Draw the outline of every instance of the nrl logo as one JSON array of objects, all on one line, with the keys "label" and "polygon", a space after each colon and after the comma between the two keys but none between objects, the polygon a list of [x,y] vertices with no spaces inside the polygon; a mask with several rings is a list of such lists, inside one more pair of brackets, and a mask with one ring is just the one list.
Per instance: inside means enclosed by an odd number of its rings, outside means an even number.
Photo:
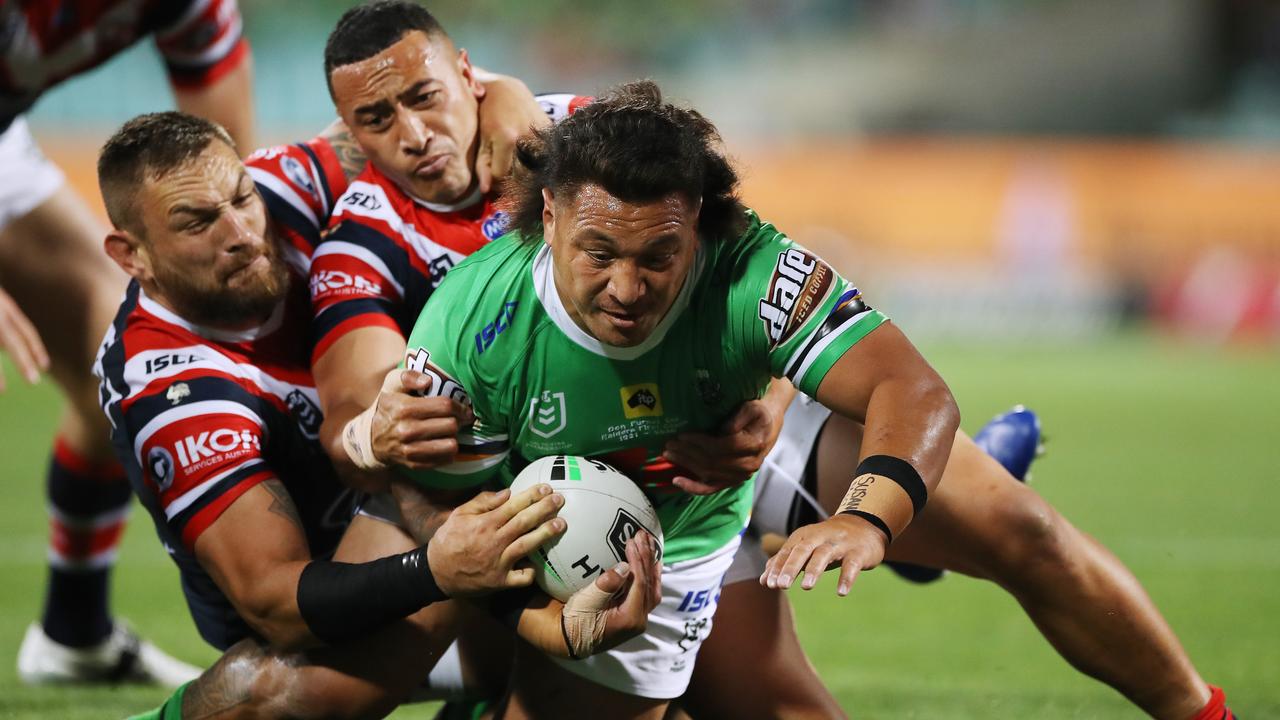
[{"label": "nrl logo", "polygon": [[532,433],[544,438],[549,438],[557,434],[565,428],[567,421],[565,403],[565,397],[563,392],[552,393],[548,391],[543,391],[540,397],[533,398],[530,404],[528,425]]},{"label": "nrl logo", "polygon": [[167,389],[165,397],[175,406],[191,394],[189,386],[185,383],[175,383]]}]

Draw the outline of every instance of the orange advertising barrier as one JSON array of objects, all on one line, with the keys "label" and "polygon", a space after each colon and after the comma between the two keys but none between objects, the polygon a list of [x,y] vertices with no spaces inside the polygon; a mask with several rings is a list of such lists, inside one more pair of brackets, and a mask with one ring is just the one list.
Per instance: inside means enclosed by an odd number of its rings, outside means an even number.
[{"label": "orange advertising barrier", "polygon": [[[818,229],[849,238],[862,248],[906,260],[980,260],[995,258],[1017,244],[1019,234],[1051,234],[1065,261],[1093,264],[1140,256],[1145,262],[1184,259],[1209,246],[1230,245],[1252,252],[1280,255],[1280,150],[1190,143],[952,139],[879,139],[860,142],[815,140],[769,148],[742,146],[733,155],[743,172],[745,199],[780,228],[803,239],[807,229]],[[97,204],[94,166],[99,140],[42,135],[41,146],[86,198]]]}]

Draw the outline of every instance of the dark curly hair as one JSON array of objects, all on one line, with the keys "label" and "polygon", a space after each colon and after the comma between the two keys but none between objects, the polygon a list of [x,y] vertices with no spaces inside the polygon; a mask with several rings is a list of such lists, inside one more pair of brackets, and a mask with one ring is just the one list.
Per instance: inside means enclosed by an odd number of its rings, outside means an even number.
[{"label": "dark curly hair", "polygon": [[655,82],[646,80],[622,84],[560,122],[519,141],[516,156],[521,166],[504,185],[505,209],[511,216],[508,229],[518,231],[527,242],[542,241],[543,188],[558,196],[572,195],[585,184],[598,184],[610,194],[630,203],[648,203],[678,192],[692,202],[701,201],[697,230],[705,240],[729,239],[741,235],[746,223],[745,209],[737,195],[738,175],[718,148],[720,137],[716,127],[698,112],[663,102],[661,91]]}]

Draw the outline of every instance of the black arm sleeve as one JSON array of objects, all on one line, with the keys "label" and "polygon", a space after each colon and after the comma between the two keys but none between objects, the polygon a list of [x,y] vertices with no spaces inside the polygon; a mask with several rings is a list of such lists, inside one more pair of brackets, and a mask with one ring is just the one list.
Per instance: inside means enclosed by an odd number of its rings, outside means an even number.
[{"label": "black arm sleeve", "polygon": [[326,643],[332,644],[353,638],[395,620],[403,618],[434,602],[447,599],[436,583],[429,566],[425,545],[412,551],[365,563],[355,564],[316,560],[307,565],[300,576],[297,593],[297,602],[300,613],[313,635]]}]

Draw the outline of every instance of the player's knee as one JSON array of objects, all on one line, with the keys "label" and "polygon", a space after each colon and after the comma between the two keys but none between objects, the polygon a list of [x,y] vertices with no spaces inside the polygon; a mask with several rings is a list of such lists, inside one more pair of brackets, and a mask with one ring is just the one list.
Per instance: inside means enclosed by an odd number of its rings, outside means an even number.
[{"label": "player's knee", "polygon": [[1018,502],[1007,505],[999,517],[998,530],[998,548],[992,559],[997,567],[992,568],[997,578],[1005,582],[1032,579],[1043,573],[1061,573],[1071,565],[1070,539],[1071,533],[1069,524],[1049,503],[1030,490],[1019,493]]},{"label": "player's knee", "polygon": [[[322,668],[310,667],[299,671],[288,683],[288,691],[274,697],[274,704],[269,705],[272,699],[261,697],[264,707],[270,707],[270,711],[262,714],[266,717],[295,718],[302,720],[353,720],[384,717],[409,698],[396,697],[376,684]],[[263,683],[264,689],[272,683]]]}]

